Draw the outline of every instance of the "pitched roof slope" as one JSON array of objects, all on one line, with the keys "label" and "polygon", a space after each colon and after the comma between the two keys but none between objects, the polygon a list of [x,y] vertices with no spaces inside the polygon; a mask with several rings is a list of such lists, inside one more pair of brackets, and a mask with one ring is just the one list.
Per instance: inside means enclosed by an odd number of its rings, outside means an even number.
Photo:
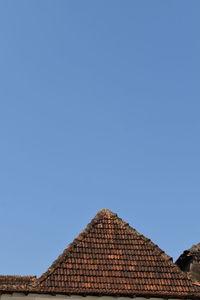
[{"label": "pitched roof slope", "polygon": [[198,297],[199,290],[191,279],[177,267],[165,253],[156,245],[132,228],[115,214],[103,208],[80,235],[65,249],[63,253],[42,276],[35,281],[35,291],[42,293],[50,292],[55,293],[93,295],[147,296],[185,297],[190,298]]}]

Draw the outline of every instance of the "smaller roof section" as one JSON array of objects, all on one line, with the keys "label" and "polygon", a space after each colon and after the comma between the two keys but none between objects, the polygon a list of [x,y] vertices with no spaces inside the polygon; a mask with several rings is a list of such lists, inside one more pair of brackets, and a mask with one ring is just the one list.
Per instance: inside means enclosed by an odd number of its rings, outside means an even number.
[{"label": "smaller roof section", "polygon": [[18,276],[12,275],[0,275],[0,289],[1,291],[5,290],[7,291],[20,290],[18,289],[23,290],[25,287],[26,289],[28,284],[29,285],[33,283],[33,282],[36,278],[36,276],[22,276],[16,275]]},{"label": "smaller roof section", "polygon": [[200,261],[200,243],[196,243],[198,244],[193,245],[191,248],[184,251],[177,260],[176,263],[179,267],[181,267],[192,258],[196,260],[196,261]]},{"label": "smaller roof section", "polygon": [[194,280],[200,281],[200,243],[194,245],[189,249],[184,251],[177,260],[176,263],[181,270],[187,272],[191,275]]}]

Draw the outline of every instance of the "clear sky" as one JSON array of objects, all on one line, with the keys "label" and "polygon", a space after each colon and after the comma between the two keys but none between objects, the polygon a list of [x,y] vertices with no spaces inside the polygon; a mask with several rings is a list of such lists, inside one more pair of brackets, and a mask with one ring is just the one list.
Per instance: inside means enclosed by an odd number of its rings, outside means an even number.
[{"label": "clear sky", "polygon": [[69,1],[65,0],[0,0],[0,202],[1,206],[0,229],[1,242],[0,259],[0,274],[41,274],[96,214],[99,209],[106,207],[115,212],[132,226],[158,244],[164,251],[175,259],[183,250],[200,241],[199,211],[200,207],[200,7],[200,1],[128,0]]}]

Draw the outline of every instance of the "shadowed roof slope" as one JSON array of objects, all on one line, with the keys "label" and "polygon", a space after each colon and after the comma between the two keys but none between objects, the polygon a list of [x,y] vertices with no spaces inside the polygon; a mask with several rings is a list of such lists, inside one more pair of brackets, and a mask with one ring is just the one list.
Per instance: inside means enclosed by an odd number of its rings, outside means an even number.
[{"label": "shadowed roof slope", "polygon": [[177,260],[176,263],[180,268],[188,261],[193,258],[199,263],[200,263],[200,243],[194,245],[189,249],[184,251]]},{"label": "shadowed roof slope", "polygon": [[189,277],[179,269],[163,251],[156,245],[132,228],[115,214],[106,209],[102,209],[81,234],[65,249],[63,253],[41,277],[35,280],[34,286],[34,290],[41,293],[58,293],[71,294],[94,295],[144,296],[179,297],[195,298],[199,296],[199,289]]},{"label": "shadowed roof slope", "polygon": [[179,267],[182,270],[189,273],[190,275],[193,279],[194,280],[198,282],[198,285],[200,285],[200,243],[194,245],[189,249],[184,251],[177,260],[176,263]]}]

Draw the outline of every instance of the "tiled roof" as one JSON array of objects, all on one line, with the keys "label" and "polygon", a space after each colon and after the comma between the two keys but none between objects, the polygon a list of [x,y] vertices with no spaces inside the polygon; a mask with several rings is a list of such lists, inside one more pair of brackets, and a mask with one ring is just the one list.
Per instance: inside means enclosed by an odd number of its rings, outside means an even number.
[{"label": "tiled roof", "polygon": [[118,216],[107,209],[102,209],[86,228],[64,251],[46,272],[40,277],[23,286],[12,285],[12,286],[0,285],[0,290],[3,292],[21,291],[38,293],[63,294],[71,295],[75,294],[84,295],[97,295],[128,296],[132,297],[137,296],[179,298],[196,298],[200,299],[200,290],[190,278],[187,274],[183,273],[160,248],[135,230],[122,220]]},{"label": "tiled roof", "polygon": [[118,217],[117,215],[106,209],[102,209],[97,215],[80,235],[65,249],[63,253],[41,277],[36,280],[35,285],[35,289],[41,292],[47,292],[71,294],[94,295],[147,296],[186,297],[194,297],[199,295],[199,289],[189,277],[179,269],[161,249]]}]

